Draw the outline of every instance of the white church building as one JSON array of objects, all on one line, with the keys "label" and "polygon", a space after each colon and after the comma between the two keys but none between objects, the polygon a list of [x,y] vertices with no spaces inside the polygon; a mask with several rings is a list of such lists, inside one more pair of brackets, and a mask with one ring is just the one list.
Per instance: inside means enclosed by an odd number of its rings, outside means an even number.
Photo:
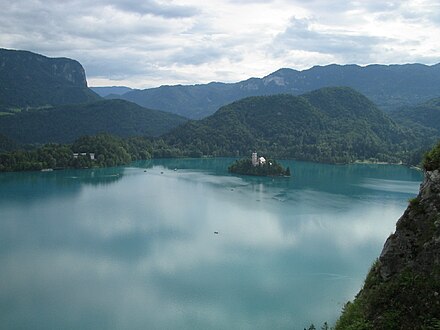
[{"label": "white church building", "polygon": [[258,158],[257,152],[253,152],[252,155],[252,164],[255,168],[255,166],[260,166],[265,164],[266,163],[266,159],[264,157],[260,157]]}]

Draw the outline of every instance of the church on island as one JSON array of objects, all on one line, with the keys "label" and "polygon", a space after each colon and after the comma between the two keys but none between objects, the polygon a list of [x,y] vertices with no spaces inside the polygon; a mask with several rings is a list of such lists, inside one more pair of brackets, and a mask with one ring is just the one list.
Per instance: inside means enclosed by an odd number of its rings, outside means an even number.
[{"label": "church on island", "polygon": [[232,173],[240,174],[244,175],[265,176],[277,176],[290,177],[290,169],[288,168],[284,169],[281,165],[274,160],[263,157],[258,157],[257,152],[253,152],[251,159],[245,158],[236,161],[228,167],[228,171]]},{"label": "church on island", "polygon": [[254,167],[259,166],[265,165],[266,163],[266,159],[263,157],[258,158],[257,152],[253,152],[252,155],[252,164]]}]

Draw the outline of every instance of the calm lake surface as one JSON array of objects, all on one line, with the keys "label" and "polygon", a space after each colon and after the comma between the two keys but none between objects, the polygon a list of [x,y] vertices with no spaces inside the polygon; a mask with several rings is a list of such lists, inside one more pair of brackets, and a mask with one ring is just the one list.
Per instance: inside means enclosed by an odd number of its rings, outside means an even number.
[{"label": "calm lake surface", "polygon": [[226,170],[232,159],[190,159],[186,160],[158,160],[136,163],[128,167],[92,170],[0,174],[0,328],[9,329],[302,329],[312,322],[319,328],[325,320],[333,324],[345,302],[353,298],[360,288],[370,266],[378,256],[388,235],[393,231],[410,198],[417,194],[423,173],[402,166],[380,165],[328,165],[289,161],[280,162],[292,169],[292,178],[261,178],[229,175]]}]

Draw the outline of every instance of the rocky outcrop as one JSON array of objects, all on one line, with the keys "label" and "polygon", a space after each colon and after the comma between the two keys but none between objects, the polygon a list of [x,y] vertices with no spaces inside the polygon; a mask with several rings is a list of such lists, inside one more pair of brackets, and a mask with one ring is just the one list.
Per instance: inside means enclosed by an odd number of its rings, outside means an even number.
[{"label": "rocky outcrop", "polygon": [[36,107],[52,105],[59,105],[81,103],[98,100],[100,98],[96,94],[87,87],[86,75],[84,69],[79,62],[66,58],[50,58],[27,51],[23,51],[0,49],[0,107],[4,110],[16,108]]},{"label": "rocky outcrop", "polygon": [[408,207],[397,223],[395,232],[387,240],[380,256],[374,264],[368,274],[362,289],[353,301],[346,304],[342,314],[335,327],[336,330],[347,329],[382,329],[393,330],[440,329],[440,143],[426,155],[424,161],[425,177],[417,197],[410,200]]},{"label": "rocky outcrop", "polygon": [[417,272],[429,273],[434,269],[440,265],[440,173],[438,169],[433,171],[427,171],[418,196],[410,201],[410,205],[397,223],[396,228],[396,232],[387,239],[379,259],[379,269],[380,275],[383,280],[388,280],[394,275],[406,270]]},{"label": "rocky outcrop", "polygon": [[69,82],[79,87],[87,87],[87,84],[85,72],[82,66],[77,62],[72,60],[66,59],[58,59],[55,63],[51,64],[51,68],[54,76],[59,77],[67,82]]}]

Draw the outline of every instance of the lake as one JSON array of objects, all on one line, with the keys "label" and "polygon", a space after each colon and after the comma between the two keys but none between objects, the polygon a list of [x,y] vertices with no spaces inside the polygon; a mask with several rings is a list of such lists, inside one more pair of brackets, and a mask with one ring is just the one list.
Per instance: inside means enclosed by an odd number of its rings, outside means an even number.
[{"label": "lake", "polygon": [[402,166],[384,165],[330,165],[291,161],[280,161],[292,171],[291,178],[266,178],[229,175],[226,170],[232,159],[176,159],[138,162],[126,167],[100,169],[0,174],[0,328],[43,329],[302,329],[313,323],[319,328],[324,321],[334,324],[346,300],[351,300],[361,287],[370,266],[379,255],[385,241],[408,204],[408,199],[417,194],[423,173]]}]

